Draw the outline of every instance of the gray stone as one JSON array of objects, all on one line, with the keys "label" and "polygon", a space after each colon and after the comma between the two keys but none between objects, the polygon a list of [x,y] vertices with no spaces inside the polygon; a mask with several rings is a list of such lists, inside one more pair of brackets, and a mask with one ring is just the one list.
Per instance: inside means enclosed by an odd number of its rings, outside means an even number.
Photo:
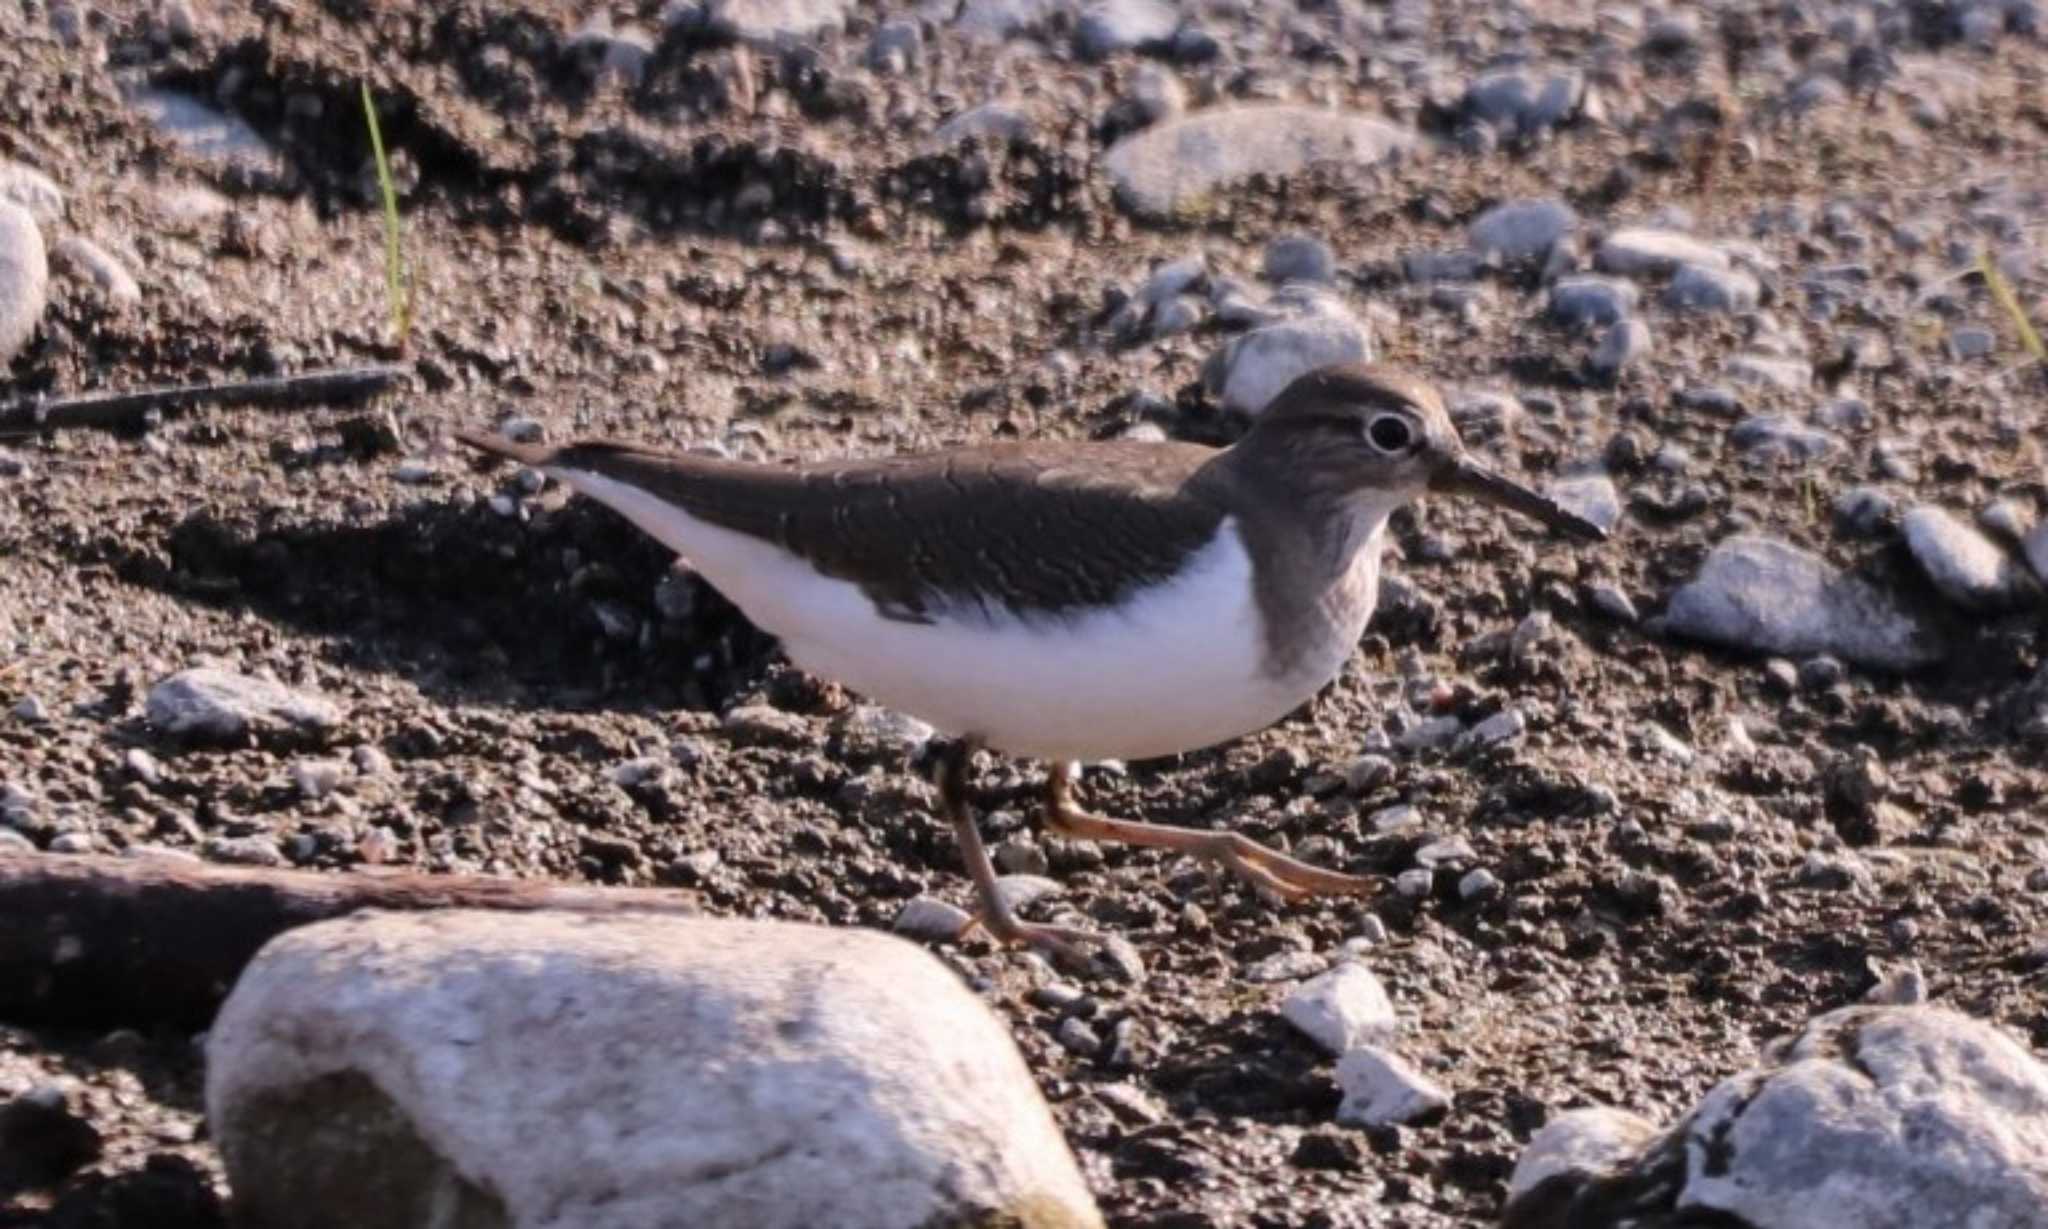
[{"label": "gray stone", "polygon": [[1944,597],[1963,609],[1980,613],[1999,613],[2016,607],[2038,595],[2038,587],[2022,565],[2004,547],[1967,522],[1939,507],[1923,504],[1907,511],[1901,521],[1901,531],[1913,557]]},{"label": "gray stone", "polygon": [[1527,136],[1561,125],[1577,114],[1585,100],[1585,82],[1581,73],[1566,71],[1540,79],[1520,70],[1507,70],[1481,76],[1469,84],[1463,98],[1464,114],[1504,134]]},{"label": "gray stone", "polygon": [[1688,264],[1681,267],[1666,287],[1664,304],[1674,310],[1708,312],[1728,314],[1754,311],[1760,302],[1761,288],[1756,277],[1745,271],[1732,268]]},{"label": "gray stone", "polygon": [[329,700],[293,690],[275,681],[204,667],[183,670],[160,681],[148,693],[144,710],[149,723],[165,734],[198,740],[230,741],[249,733],[323,734],[341,722],[342,711]]},{"label": "gray stone", "polygon": [[1557,479],[1548,486],[1547,492],[1554,501],[1604,529],[1611,530],[1618,521],[1621,513],[1620,499],[1612,479],[1604,473],[1590,473]]},{"label": "gray stone", "polygon": [[1542,262],[1555,245],[1578,227],[1578,216],[1568,205],[1557,199],[1526,199],[1505,202],[1485,211],[1468,227],[1468,238],[1474,248],[1510,264]]},{"label": "gray stone", "polygon": [[89,280],[109,302],[120,304],[139,302],[141,290],[131,273],[118,259],[85,236],[73,234],[60,239],[51,249],[49,255],[53,264]]},{"label": "gray stone", "polygon": [[190,155],[261,176],[279,174],[285,165],[277,149],[240,116],[222,110],[202,98],[176,90],[148,87],[129,92],[126,100]]},{"label": "gray stone", "polygon": [[1583,275],[1562,278],[1552,285],[1548,298],[1549,312],[1553,319],[1573,327],[1604,327],[1626,319],[1633,311],[1639,299],[1638,289],[1629,283],[1601,276]]},{"label": "gray stone", "polygon": [[1263,277],[1270,282],[1306,281],[1329,284],[1335,279],[1336,257],[1328,244],[1318,237],[1310,235],[1287,235],[1271,240],[1265,250],[1263,260]]},{"label": "gray stone", "polygon": [[622,1229],[685,1224],[711,1229],[791,1229],[989,1224],[1068,1229],[1101,1226],[1086,1185],[1005,1028],[950,971],[910,943],[859,929],[671,916],[438,911],[432,914],[372,913],[295,929],[269,943],[243,975],[208,1033],[206,1105],[240,1212],[253,1222],[309,1229],[370,1225]]},{"label": "gray stone", "polygon": [[1745,460],[1755,464],[1780,465],[1803,465],[1828,457],[1838,446],[1838,441],[1832,434],[1789,415],[1765,414],[1750,417],[1735,425],[1729,432],[1730,443],[1743,451]]},{"label": "gray stone", "polygon": [[818,37],[841,26],[849,6],[846,0],[706,0],[701,9],[701,20],[705,27],[727,37],[758,45],[786,45]]},{"label": "gray stone", "polygon": [[1998,1027],[1947,1010],[1921,1005],[1858,1005],[1819,1016],[1796,1036],[1767,1046],[1762,1063],[1719,1084],[1669,1133],[1613,1110],[1576,1110],[1550,1123],[1531,1142],[1511,1180],[1506,1222],[1518,1223],[1540,1205],[1544,1223],[1616,1229],[1629,1224],[1741,1224],[1763,1229],[1915,1229],[1942,1224],[1984,1229],[2035,1229],[2048,1202],[2048,1066]]},{"label": "gray stone", "polygon": [[1205,382],[1226,408],[1257,415],[1296,377],[1334,362],[1369,361],[1373,355],[1371,336],[1363,325],[1348,314],[1320,313],[1275,321],[1234,338],[1204,367]]},{"label": "gray stone", "polygon": [[1883,531],[1897,511],[1896,501],[1886,491],[1870,486],[1858,486],[1844,492],[1836,498],[1833,507],[1833,516],[1838,530],[1850,536],[1873,537]]},{"label": "gray stone", "polygon": [[1390,999],[1378,978],[1362,964],[1347,960],[1295,987],[1282,1003],[1282,1014],[1287,1021],[1334,1056],[1364,1045],[1391,1043],[1401,1027]]},{"label": "gray stone", "polygon": [[1206,211],[1216,194],[1254,176],[1285,177],[1322,165],[1368,167],[1397,157],[1414,145],[1413,134],[1372,117],[1317,108],[1282,104],[1255,104],[1206,109],[1125,137],[1108,151],[1102,162],[1124,208],[1141,215],[1172,218]]},{"label": "gray stone", "polygon": [[1368,1046],[1353,1049],[1340,1057],[1335,1076],[1344,1096],[1336,1115],[1338,1123],[1369,1127],[1405,1124],[1447,1111],[1451,1103],[1450,1093],[1392,1052]]},{"label": "gray stone", "polygon": [[868,65],[877,71],[889,74],[900,73],[919,66],[922,62],[924,43],[921,24],[914,18],[898,17],[881,22],[870,37],[866,55]]},{"label": "gray stone", "polygon": [[1603,377],[1613,377],[1648,355],[1653,346],[1654,337],[1647,323],[1638,319],[1623,319],[1608,327],[1588,361],[1593,372]]},{"label": "gray stone", "polygon": [[952,146],[970,138],[976,138],[986,143],[1006,142],[1026,139],[1032,134],[1035,125],[1029,115],[1015,106],[1000,102],[989,102],[965,110],[951,117],[936,130],[933,140],[940,147]]},{"label": "gray stone", "polygon": [[65,213],[65,199],[61,190],[49,176],[27,165],[0,158],[0,199],[23,207],[40,226],[50,226],[60,221]]},{"label": "gray stone", "polygon": [[1075,27],[1074,42],[1076,51],[1085,59],[1100,60],[1120,52],[1161,46],[1171,39],[1181,21],[1176,7],[1161,0],[1098,0],[1083,11]]},{"label": "gray stone", "polygon": [[1128,81],[1126,97],[1146,124],[1156,124],[1183,113],[1187,106],[1186,89],[1171,68],[1147,60],[1133,68]]},{"label": "gray stone", "polygon": [[2030,532],[2023,543],[2023,552],[2038,579],[2048,585],[2048,522],[2043,522]]},{"label": "gray stone", "polygon": [[1209,277],[1206,258],[1202,253],[1197,252],[1161,264],[1154,268],[1138,292],[1138,298],[1146,304],[1155,307],[1173,300],[1183,295],[1201,293]]},{"label": "gray stone", "polygon": [[1003,39],[1028,32],[1046,24],[1058,13],[1070,7],[1066,0],[965,0],[959,6],[953,27],[969,37],[983,39]]},{"label": "gray stone", "polygon": [[1733,381],[1788,392],[1798,392],[1809,386],[1812,380],[1812,366],[1801,360],[1751,353],[1732,355],[1724,365],[1724,374]]},{"label": "gray stone", "polygon": [[906,760],[919,754],[936,734],[932,726],[914,717],[876,705],[856,704],[834,720],[831,731],[836,752],[855,763],[868,763],[880,760]]},{"label": "gray stone", "polygon": [[1991,329],[1971,325],[1952,328],[1948,338],[1949,351],[1953,357],[1963,360],[1981,358],[1992,354],[1996,349],[1996,335]]},{"label": "gray stone", "polygon": [[950,942],[958,940],[973,920],[973,915],[958,906],[931,896],[918,896],[905,903],[892,923],[892,930],[899,935],[926,942]]},{"label": "gray stone", "polygon": [[1820,558],[1781,541],[1755,535],[1738,535],[1721,542],[1710,554],[1698,575],[1672,595],[1665,618],[1672,633],[1740,650],[1799,657],[1827,652],[1865,667],[1895,671],[1913,670],[1939,660],[1943,653],[1932,632],[1896,606],[1887,595],[1860,579],[1842,574]]},{"label": "gray stone", "polygon": [[1595,264],[1601,271],[1624,276],[1666,276],[1687,264],[1707,268],[1726,268],[1729,262],[1725,254],[1715,247],[1682,232],[1646,227],[1631,227],[1613,232],[1600,244],[1595,256]]},{"label": "gray stone", "polygon": [[12,359],[33,335],[43,311],[47,294],[48,262],[39,226],[27,210],[9,201],[0,201],[0,365]]}]

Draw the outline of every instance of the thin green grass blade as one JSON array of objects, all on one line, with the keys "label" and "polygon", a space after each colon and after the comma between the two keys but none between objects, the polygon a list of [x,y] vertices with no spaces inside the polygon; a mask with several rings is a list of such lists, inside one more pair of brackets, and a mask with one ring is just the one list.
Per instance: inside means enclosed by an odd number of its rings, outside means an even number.
[{"label": "thin green grass blade", "polygon": [[370,89],[366,81],[361,86],[362,99],[380,185],[384,218],[387,298],[396,345],[402,350],[407,346],[413,313],[413,283],[404,261],[395,186]]},{"label": "thin green grass blade", "polygon": [[2048,349],[2035,329],[2016,293],[1990,256],[1988,250],[1980,250],[1978,260],[1979,268],[1995,299],[2010,319],[2023,346],[2036,362],[2048,363]]}]

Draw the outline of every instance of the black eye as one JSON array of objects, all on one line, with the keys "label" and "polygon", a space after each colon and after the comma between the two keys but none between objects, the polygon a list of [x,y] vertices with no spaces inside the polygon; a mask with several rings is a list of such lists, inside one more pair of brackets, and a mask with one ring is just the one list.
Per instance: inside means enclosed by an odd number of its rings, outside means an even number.
[{"label": "black eye", "polygon": [[1371,444],[1381,452],[1392,454],[1403,452],[1410,448],[1414,438],[1413,430],[1406,418],[1393,414],[1382,414],[1371,419],[1367,426],[1366,435]]}]

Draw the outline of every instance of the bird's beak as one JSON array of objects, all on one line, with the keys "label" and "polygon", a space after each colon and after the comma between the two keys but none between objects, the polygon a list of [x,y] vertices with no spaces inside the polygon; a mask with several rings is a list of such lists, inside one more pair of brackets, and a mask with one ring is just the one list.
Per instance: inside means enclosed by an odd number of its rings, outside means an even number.
[{"label": "bird's beak", "polygon": [[1550,498],[1497,473],[1460,454],[1439,469],[1431,483],[1431,490],[1472,496],[1532,518],[1558,530],[1593,541],[1603,540],[1608,536],[1605,529],[1560,505]]}]

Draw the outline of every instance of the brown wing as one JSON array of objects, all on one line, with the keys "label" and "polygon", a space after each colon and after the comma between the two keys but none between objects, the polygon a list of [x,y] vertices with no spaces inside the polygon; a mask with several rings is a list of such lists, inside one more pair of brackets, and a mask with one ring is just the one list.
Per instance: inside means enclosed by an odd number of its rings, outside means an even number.
[{"label": "brown wing", "polygon": [[1214,535],[1225,512],[1188,480],[1218,453],[1195,445],[1133,442],[1013,444],[886,460],[766,466],[660,452],[628,444],[588,440],[550,449],[515,445],[494,436],[462,434],[463,442],[543,468],[582,469],[639,487],[711,524],[778,543],[826,575],[858,584],[885,617],[926,623],[943,607],[967,603],[1049,614],[1108,605],[1132,590],[1167,579]]}]

